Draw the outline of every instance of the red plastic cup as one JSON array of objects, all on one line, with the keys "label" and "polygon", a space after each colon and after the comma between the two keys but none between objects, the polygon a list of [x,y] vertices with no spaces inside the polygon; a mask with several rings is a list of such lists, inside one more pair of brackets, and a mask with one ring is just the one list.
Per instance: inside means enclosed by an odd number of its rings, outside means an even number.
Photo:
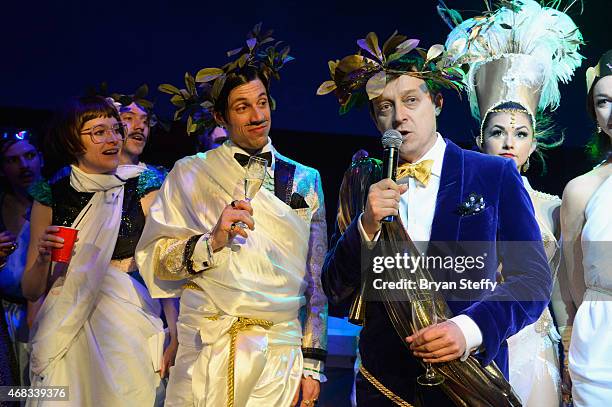
[{"label": "red plastic cup", "polygon": [[70,227],[58,226],[59,230],[55,235],[60,237],[64,239],[64,244],[63,248],[59,249],[53,248],[52,251],[51,260],[55,262],[65,263],[69,263],[71,258],[74,245],[78,234],[78,230]]}]

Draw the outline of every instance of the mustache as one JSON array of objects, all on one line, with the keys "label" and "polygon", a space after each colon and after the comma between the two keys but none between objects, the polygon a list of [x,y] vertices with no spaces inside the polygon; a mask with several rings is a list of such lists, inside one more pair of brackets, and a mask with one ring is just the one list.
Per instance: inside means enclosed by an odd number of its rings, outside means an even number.
[{"label": "mustache", "polygon": [[248,123],[247,126],[258,127],[262,125],[267,123],[269,121],[266,119],[262,119],[264,120],[255,121]]}]

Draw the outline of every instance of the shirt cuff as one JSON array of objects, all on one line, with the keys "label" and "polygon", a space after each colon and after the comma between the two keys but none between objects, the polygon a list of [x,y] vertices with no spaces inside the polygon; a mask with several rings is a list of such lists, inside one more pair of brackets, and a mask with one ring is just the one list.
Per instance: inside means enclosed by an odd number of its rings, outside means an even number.
[{"label": "shirt cuff", "polygon": [[362,224],[362,219],[363,213],[361,213],[358,219],[358,227],[362,240],[362,241],[371,242],[375,242],[379,239],[381,231],[380,230],[374,235],[373,239],[370,239],[368,235],[365,231]]},{"label": "shirt cuff", "polygon": [[464,336],[466,343],[466,348],[465,352],[459,360],[464,361],[469,357],[471,353],[478,349],[482,343],[482,333],[480,329],[476,323],[468,316],[464,314],[460,314],[452,318],[449,319],[456,324],[462,332]]},{"label": "shirt cuff", "polygon": [[324,362],[314,359],[304,358],[303,365],[303,377],[311,377],[315,380],[319,381],[321,384],[327,381],[326,377],[323,373],[324,366]]},{"label": "shirt cuff", "polygon": [[193,270],[196,272],[201,272],[205,270],[219,265],[226,261],[230,250],[228,247],[224,247],[219,251],[213,254],[212,249],[209,245],[209,235],[202,235],[197,241],[192,254],[191,259],[193,263]]}]

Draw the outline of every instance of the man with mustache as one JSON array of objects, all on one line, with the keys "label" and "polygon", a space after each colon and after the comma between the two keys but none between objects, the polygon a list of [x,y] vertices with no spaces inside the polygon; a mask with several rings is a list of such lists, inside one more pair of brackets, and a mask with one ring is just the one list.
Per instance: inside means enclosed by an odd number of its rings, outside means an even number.
[{"label": "man with mustache", "polygon": [[130,105],[119,107],[120,116],[123,123],[127,124],[127,136],[120,154],[120,164],[129,164],[136,165],[140,164],[140,155],[142,154],[150,135],[151,127],[151,118],[148,111],[143,107],[133,101]]},{"label": "man with mustache", "polygon": [[[119,165],[134,165],[143,166],[150,170],[157,172],[164,179],[168,172],[163,166],[156,166],[142,162],[140,158],[149,139],[152,127],[158,122],[153,111],[153,103],[145,98],[148,88],[146,84],[141,86],[131,95],[126,95],[115,93],[111,96],[112,102],[118,111],[121,119],[127,128],[127,134],[119,156]],[[164,378],[168,376],[169,368],[173,365],[178,345],[176,322],[178,315],[178,299],[161,299],[164,316],[167,323],[170,339],[168,346],[164,350],[160,374]]]},{"label": "man with mustache", "polygon": [[28,358],[27,345],[29,332],[26,315],[27,303],[21,292],[21,278],[25,265],[30,233],[28,215],[32,205],[32,200],[28,193],[28,188],[41,177],[42,157],[38,149],[38,145],[32,133],[26,130],[4,129],[0,133],[0,156],[1,166],[0,174],[4,185],[0,192],[0,291],[6,315],[0,315],[6,318],[10,335],[17,358],[19,372],[18,383],[25,385],[29,384],[28,373]]},{"label": "man with mustache", "polygon": [[[133,94],[127,95],[117,93],[113,93],[109,99],[117,109],[120,115],[122,121],[127,127],[127,135],[120,154],[120,165],[135,165],[146,166],[148,169],[160,172],[164,175],[168,172],[164,167],[146,164],[140,160],[142,154],[149,139],[152,129],[157,123],[157,118],[153,111],[153,103],[145,98],[148,92],[148,86],[144,83]],[[106,84],[103,84],[100,93],[107,94]]]},{"label": "man with mustache", "polygon": [[[277,152],[268,136],[271,125],[270,77],[278,78],[278,70],[290,59],[287,48],[278,52],[273,45],[263,54],[260,47],[271,33],[260,36],[260,24],[248,36],[247,46],[233,52],[237,60],[220,68],[205,68],[196,76],[210,92],[206,97],[212,112],[196,115],[196,119],[214,117],[205,127],[224,126],[230,139],[217,148],[177,161],[153,205],[138,247],[137,260],[153,297],[181,296],[179,332],[179,349],[168,387],[166,406],[295,406],[301,396],[301,407],[314,405],[318,399],[320,382],[325,380],[322,370],[326,354],[327,300],[321,289],[320,271],[327,244],[324,204],[320,175],[317,171],[287,158]],[[267,159],[267,176],[252,200],[245,199],[245,166],[253,155]]]}]

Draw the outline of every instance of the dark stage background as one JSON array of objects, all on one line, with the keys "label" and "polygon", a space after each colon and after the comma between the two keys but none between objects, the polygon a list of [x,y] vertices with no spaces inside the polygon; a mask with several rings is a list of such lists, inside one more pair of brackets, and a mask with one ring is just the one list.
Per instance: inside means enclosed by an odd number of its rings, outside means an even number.
[{"label": "dark stage background", "polygon": [[[278,107],[274,113],[271,136],[275,146],[281,153],[319,170],[322,174],[330,233],[333,226],[339,184],[354,152],[362,147],[376,155],[380,152],[379,137],[366,111],[353,111],[343,117],[338,116],[338,106],[332,95],[317,97],[315,92],[320,83],[328,79],[327,60],[338,59],[357,50],[355,40],[375,30],[383,41],[396,29],[412,38],[419,38],[423,47],[444,42],[449,29],[435,13],[435,0],[370,2],[326,1],[197,1],[193,0],[97,1],[25,1],[3,4],[3,16],[0,28],[0,125],[31,127],[42,132],[47,126],[52,110],[72,96],[83,94],[87,87],[107,81],[112,92],[131,93],[142,83],[148,83],[161,118],[170,118],[173,110],[166,95],[156,92],[157,85],[168,82],[182,87],[184,71],[197,72],[200,68],[218,66],[226,62],[225,52],[243,44],[246,32],[256,23],[263,20],[264,28],[275,28],[275,37],[290,43],[295,60],[282,69],[282,81],[271,85]],[[533,165],[528,175],[534,188],[559,195],[567,181],[593,167],[584,153],[584,145],[595,127],[585,112],[585,72],[605,50],[610,49],[610,19],[612,0],[585,0],[585,11],[579,15],[580,7],[574,7],[571,14],[582,32],[586,43],[581,52],[587,57],[570,84],[561,86],[562,103],[553,116],[559,130],[565,132],[566,144],[548,154],[548,174],[542,177],[539,164]],[[472,148],[478,124],[470,117],[466,99],[446,91],[444,108],[439,120],[439,131],[465,148]],[[155,130],[145,154],[144,161],[171,167],[176,160],[195,151],[195,141],[186,136],[183,123],[176,123],[168,134]],[[344,406],[350,379],[338,372],[340,379],[325,390],[327,400],[323,405]],[[484,0],[445,0],[448,6],[455,9],[481,11]],[[50,173],[57,164],[57,157],[46,157],[46,171]],[[332,390],[333,386],[341,386],[343,390]]]},{"label": "dark stage background", "polygon": [[[365,2],[361,1],[198,1],[194,0],[106,1],[60,0],[52,2],[25,1],[3,4],[3,18],[0,27],[0,85],[0,106],[51,109],[71,96],[82,94],[87,87],[107,81],[112,92],[131,93],[142,83],[149,83],[162,116],[169,116],[172,108],[166,95],[157,93],[156,88],[161,82],[181,85],[186,71],[194,73],[201,68],[226,63],[225,51],[243,44],[246,32],[258,21],[275,30],[275,37],[290,44],[295,58],[282,72],[282,81],[272,85],[272,91],[279,105],[274,118],[274,128],[313,133],[375,136],[375,130],[366,114],[354,112],[339,118],[337,103],[332,96],[316,97],[315,92],[319,84],[328,78],[327,60],[342,57],[357,50],[355,41],[371,31],[377,32],[382,42],[396,29],[412,38],[419,38],[423,47],[444,42],[449,30],[435,12],[436,0],[404,1],[394,0]],[[580,51],[588,58],[570,84],[561,86],[562,103],[555,115],[560,126],[568,129],[567,145],[582,145],[592,128],[584,112],[585,71],[610,46],[610,17],[612,6],[611,0],[584,0],[585,10],[580,14],[580,0],[570,11],[587,44]],[[441,122],[446,135],[456,140],[469,140],[476,126],[470,117],[466,101],[460,101],[454,94],[448,94]],[[447,6],[464,11],[482,11],[484,0],[446,0]],[[334,137],[328,143],[337,144]]]},{"label": "dark stage background", "polygon": [[[0,125],[14,125],[44,128],[51,111],[72,96],[83,94],[86,88],[107,81],[112,92],[131,93],[142,83],[148,83],[161,118],[170,118],[174,111],[167,97],[155,89],[160,82],[181,85],[185,71],[196,72],[200,68],[220,65],[227,61],[224,52],[242,44],[247,31],[258,21],[275,30],[275,37],[290,44],[295,59],[283,69],[281,82],[272,84],[272,92],[279,106],[273,114],[272,137],[275,145],[283,154],[319,169],[322,175],[330,215],[335,210],[336,196],[342,173],[358,147],[377,152],[378,136],[366,110],[352,111],[342,117],[338,116],[338,106],[332,95],[317,97],[315,92],[319,84],[328,78],[327,60],[340,58],[356,50],[355,40],[374,30],[383,41],[396,29],[412,38],[419,38],[423,47],[443,42],[449,29],[435,13],[435,0],[370,2],[350,1],[197,1],[193,0],[111,1],[102,2],[65,0],[53,2],[15,2],[3,6],[3,21],[0,25]],[[587,57],[570,84],[561,86],[562,106],[552,115],[559,129],[565,132],[566,144],[548,155],[548,176],[541,178],[537,166],[529,172],[534,187],[560,195],[565,182],[591,167],[582,150],[594,127],[585,112],[585,71],[610,46],[609,19],[612,9],[611,0],[584,0],[585,8],[581,15],[579,3],[570,13],[581,30],[586,43],[581,52]],[[450,92],[446,92],[445,105],[438,122],[441,134],[470,149],[478,125],[470,116],[467,101]],[[177,159],[193,152],[193,141],[186,136],[182,125],[176,124],[169,135],[156,132],[146,154],[148,162],[170,165]],[[482,11],[484,0],[447,0],[447,6],[460,10]],[[48,169],[53,168],[53,157],[47,157]]]}]

